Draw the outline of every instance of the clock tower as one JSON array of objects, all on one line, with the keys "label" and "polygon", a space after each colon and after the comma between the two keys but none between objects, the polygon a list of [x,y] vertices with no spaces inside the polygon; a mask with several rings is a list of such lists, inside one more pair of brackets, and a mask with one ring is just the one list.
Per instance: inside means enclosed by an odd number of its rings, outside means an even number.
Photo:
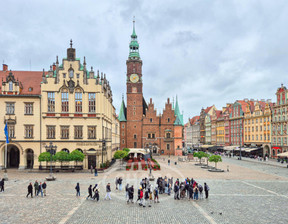
[{"label": "clock tower", "polygon": [[135,30],[135,21],[133,21],[133,32],[131,36],[131,40],[129,46],[129,56],[126,62],[127,68],[127,80],[126,84],[127,88],[127,132],[127,148],[142,148],[142,131],[143,109],[143,94],[142,71],[142,61],[139,54],[139,44],[137,40],[137,36]]}]

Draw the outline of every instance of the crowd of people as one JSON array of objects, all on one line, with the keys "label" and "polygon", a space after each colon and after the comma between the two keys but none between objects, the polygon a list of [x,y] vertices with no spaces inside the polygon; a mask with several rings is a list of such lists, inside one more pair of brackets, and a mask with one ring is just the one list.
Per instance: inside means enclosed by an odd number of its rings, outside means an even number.
[{"label": "crowd of people", "polygon": [[[41,196],[41,197],[46,196],[46,191],[47,185],[45,181],[42,183],[43,182],[38,183],[37,179],[34,184],[34,194],[37,198],[38,197],[40,192]],[[28,188],[28,192],[26,196],[28,198],[29,194],[30,195],[32,199],[33,197],[33,186],[31,182],[30,182],[27,188]]]},{"label": "crowd of people", "polygon": [[[203,186],[195,180],[193,178],[189,179],[188,176],[182,183],[178,178],[174,183],[173,178],[169,178],[165,177],[159,177],[156,181],[156,185],[155,187],[150,183],[149,178],[144,178],[140,181],[139,186],[137,190],[137,199],[135,202],[139,204],[139,206],[146,207],[146,206],[151,207],[153,203],[159,203],[159,194],[166,194],[170,196],[173,189],[174,193],[174,199],[177,200],[185,199],[198,201],[204,199],[204,193],[207,200],[209,193],[209,187],[205,182]],[[128,182],[125,187],[125,199],[127,204],[134,203],[134,194],[135,190],[133,185],[130,186]],[[99,187],[96,183],[93,189],[91,184],[88,188],[88,195],[86,199],[96,200],[99,201],[100,195]],[[115,182],[115,190],[120,192],[122,189],[122,185],[123,179],[120,177],[116,177]],[[106,186],[106,194],[104,200],[108,199],[111,200],[111,185],[109,182]],[[80,196],[80,186],[78,182],[76,186],[76,196]]]}]

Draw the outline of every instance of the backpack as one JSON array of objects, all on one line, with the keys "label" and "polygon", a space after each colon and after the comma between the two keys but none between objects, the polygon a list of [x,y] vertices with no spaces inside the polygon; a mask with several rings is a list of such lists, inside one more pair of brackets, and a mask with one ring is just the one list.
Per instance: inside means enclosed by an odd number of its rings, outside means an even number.
[{"label": "backpack", "polygon": [[203,188],[201,184],[199,187],[199,191],[202,192],[203,190]]},{"label": "backpack", "polygon": [[206,185],[207,187],[207,191],[211,190],[210,189],[208,185]]}]

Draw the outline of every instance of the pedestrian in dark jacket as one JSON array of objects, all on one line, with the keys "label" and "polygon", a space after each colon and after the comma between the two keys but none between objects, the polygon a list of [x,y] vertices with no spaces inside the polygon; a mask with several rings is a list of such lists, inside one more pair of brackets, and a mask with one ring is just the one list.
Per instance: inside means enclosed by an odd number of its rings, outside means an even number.
[{"label": "pedestrian in dark jacket", "polygon": [[129,202],[130,200],[132,204],[133,203],[135,202],[133,202],[134,194],[134,189],[133,184],[129,189],[128,187],[128,192],[129,198],[127,202],[128,204]]},{"label": "pedestrian in dark jacket", "polygon": [[209,195],[209,193],[208,193],[210,189],[208,185],[205,183],[204,182],[204,186],[205,198],[207,199]]},{"label": "pedestrian in dark jacket", "polygon": [[86,199],[87,201],[90,196],[91,200],[93,198],[92,195],[92,185],[90,185],[88,189],[88,195]]},{"label": "pedestrian in dark jacket", "polygon": [[37,181],[37,179],[34,184],[34,190],[35,192],[34,193],[36,197],[38,195],[39,185]]},{"label": "pedestrian in dark jacket", "polygon": [[193,188],[192,184],[189,184],[188,191],[189,195],[189,199],[188,200],[192,199],[193,201]]},{"label": "pedestrian in dark jacket", "polygon": [[3,177],[2,180],[0,182],[0,192],[2,192],[3,191],[4,193],[4,184],[5,180]]},{"label": "pedestrian in dark jacket", "polygon": [[33,187],[31,182],[28,186],[28,194],[26,195],[27,199],[30,194],[31,194],[31,198],[33,198]]},{"label": "pedestrian in dark jacket", "polygon": [[94,191],[94,194],[95,192],[93,199],[94,197],[94,201],[96,199],[98,203],[100,196],[99,189],[96,187]]},{"label": "pedestrian in dark jacket", "polygon": [[76,190],[76,196],[80,196],[80,186],[78,182],[75,188]]},{"label": "pedestrian in dark jacket", "polygon": [[42,185],[43,193],[45,197],[46,195],[46,191],[47,185],[45,181]]},{"label": "pedestrian in dark jacket", "polygon": [[105,201],[108,196],[109,198],[110,201],[111,199],[111,195],[110,197],[111,191],[111,187],[109,182],[106,187],[106,194],[104,199]]},{"label": "pedestrian in dark jacket", "polygon": [[175,192],[174,197],[175,201],[176,199],[180,200],[179,195],[179,188],[178,184],[175,184],[174,187],[174,194]]}]

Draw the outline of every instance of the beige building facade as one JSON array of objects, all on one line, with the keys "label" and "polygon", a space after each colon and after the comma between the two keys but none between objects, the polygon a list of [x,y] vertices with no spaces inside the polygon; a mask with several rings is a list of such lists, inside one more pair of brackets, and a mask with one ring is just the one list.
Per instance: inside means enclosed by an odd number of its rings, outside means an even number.
[{"label": "beige building facade", "polygon": [[[15,82],[12,93],[10,88],[9,77],[6,82],[2,82],[1,97],[1,105],[9,109],[0,112],[1,119],[5,121],[0,121],[3,125],[8,120],[8,130],[15,128],[14,136],[8,146],[15,148],[8,149],[8,153],[11,157],[12,164],[7,160],[9,166],[23,168],[39,168],[38,155],[46,150],[45,146],[51,142],[57,146],[57,151],[64,151],[71,152],[77,149],[85,154],[85,158],[83,164],[84,168],[94,167],[111,160],[114,152],[119,148],[119,130],[120,126],[112,102],[112,91],[105,74],[95,74],[92,67],[89,71],[86,67],[86,63],[85,56],[82,64],[80,59],[76,57],[76,51],[72,46],[72,40],[70,46],[67,50],[67,57],[63,59],[60,65],[57,56],[56,61],[50,68],[49,72],[34,72],[33,79],[25,77],[32,72],[17,73],[18,83],[14,76]],[[3,167],[4,163],[4,154],[5,136],[1,134],[1,149],[0,166]],[[25,114],[25,107],[31,103],[33,112],[29,116]],[[32,161],[29,163],[25,152],[32,152]],[[10,114],[9,107],[12,106],[8,103],[14,103],[14,114]],[[26,133],[32,130],[32,137],[27,138]],[[4,77],[8,71],[4,71],[0,74]],[[27,93],[23,90],[28,88]],[[13,150],[17,152],[12,155]],[[29,95],[29,87],[31,91]]]}]

